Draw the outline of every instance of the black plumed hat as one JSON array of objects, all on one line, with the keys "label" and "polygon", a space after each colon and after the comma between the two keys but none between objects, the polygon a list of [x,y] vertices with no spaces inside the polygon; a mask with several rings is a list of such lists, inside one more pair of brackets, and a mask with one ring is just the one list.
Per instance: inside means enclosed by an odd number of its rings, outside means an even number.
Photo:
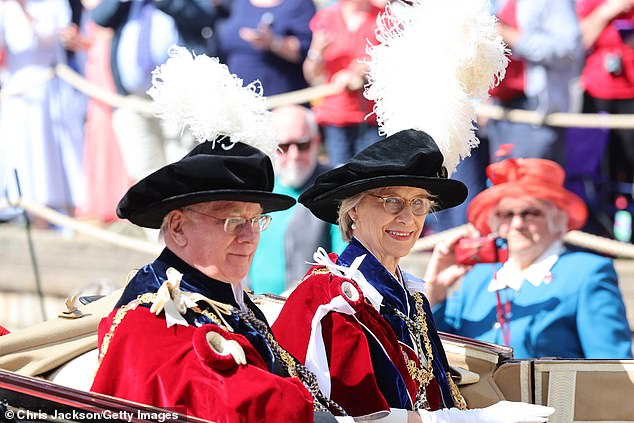
[{"label": "black plumed hat", "polygon": [[411,129],[398,132],[369,146],[354,156],[344,165],[326,172],[319,176],[313,185],[299,197],[299,202],[308,208],[316,217],[336,225],[338,216],[338,208],[341,201],[354,195],[370,189],[391,186],[406,186],[423,188],[436,197],[439,209],[450,208],[463,202],[467,195],[467,188],[462,182],[447,178],[447,172],[443,165],[443,157],[434,140],[425,132]]},{"label": "black plumed hat", "polygon": [[210,201],[224,200],[260,203],[264,213],[290,208],[296,203],[292,197],[273,193],[274,175],[270,158],[260,150],[244,143],[232,143],[226,138],[225,141],[213,143],[208,141],[200,144],[179,161],[166,165],[143,179],[130,188],[118,204],[117,215],[143,227],[160,228],[163,218],[171,211],[192,204]]},{"label": "black plumed hat", "polygon": [[[408,186],[424,188],[437,198],[439,210],[461,204],[467,196],[467,188],[460,182],[447,177],[478,142],[473,125],[477,118],[475,100],[483,100],[488,97],[489,89],[503,78],[508,61],[506,48],[496,28],[496,18],[491,14],[486,0],[433,0],[408,2],[396,11],[388,4],[377,20],[377,42],[367,47],[368,80],[364,92],[365,97],[373,102],[380,133],[388,135],[386,139],[376,142],[354,156],[347,164],[321,175],[310,188],[300,196],[299,201],[320,218],[336,224],[340,201],[369,189],[390,186]],[[429,63],[430,56],[435,61],[432,67]],[[442,25],[449,20],[453,25]]]}]

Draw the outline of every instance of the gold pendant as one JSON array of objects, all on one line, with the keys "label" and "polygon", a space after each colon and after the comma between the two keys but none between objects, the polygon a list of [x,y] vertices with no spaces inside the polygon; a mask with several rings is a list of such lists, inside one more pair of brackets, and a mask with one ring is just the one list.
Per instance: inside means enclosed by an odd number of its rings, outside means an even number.
[{"label": "gold pendant", "polygon": [[424,315],[424,309],[421,301],[415,301],[417,313],[421,316]]}]

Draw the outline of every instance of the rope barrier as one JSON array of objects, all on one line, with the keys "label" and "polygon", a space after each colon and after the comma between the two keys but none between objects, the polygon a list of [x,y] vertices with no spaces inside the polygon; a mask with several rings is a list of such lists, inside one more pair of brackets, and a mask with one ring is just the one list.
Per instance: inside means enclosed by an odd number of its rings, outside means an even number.
[{"label": "rope barrier", "polygon": [[60,78],[79,91],[88,96],[96,99],[114,108],[124,107],[131,108],[139,112],[150,116],[154,114],[152,103],[148,100],[143,99],[136,96],[121,96],[87,80],[82,76],[63,63],[55,66],[55,72]]},{"label": "rope barrier", "polygon": [[[553,113],[545,115],[534,111],[507,109],[494,105],[480,104],[477,110],[478,115],[485,118],[537,125],[547,125],[557,127],[605,128],[634,129],[634,114],[596,114],[574,113]],[[83,93],[113,107],[130,107],[143,114],[153,114],[151,101],[133,96],[122,96],[111,92],[89,81],[64,64],[57,64],[52,70],[51,78],[55,75]],[[309,103],[310,101],[338,93],[342,89],[332,84],[323,84],[317,86],[278,95],[267,97],[268,107],[273,108],[285,105]],[[0,93],[0,101],[14,95],[18,95],[23,91],[7,92],[3,89]],[[47,81],[38,81],[42,83]]]},{"label": "rope barrier", "polygon": [[[634,129],[634,115],[556,113],[544,115],[532,111],[504,109],[498,106],[480,105],[477,113],[490,119],[507,120],[529,124],[568,127]],[[151,101],[132,96],[120,96],[89,81],[64,64],[58,64],[39,81],[34,81],[27,87],[0,90],[0,101],[47,82],[56,75],[79,91],[112,107],[129,107],[145,114],[153,114]],[[49,208],[33,204],[21,199],[14,206],[24,208],[28,212],[54,224],[72,229],[78,232],[109,243],[142,252],[153,254],[160,252],[160,246],[133,238],[113,233],[73,219]],[[567,243],[617,257],[634,258],[634,245],[628,244],[573,230],[564,237]],[[342,89],[330,83],[274,96],[267,98],[268,106],[272,108],[292,104],[302,104],[321,97],[335,94]],[[466,234],[470,231],[470,225],[463,225],[458,227],[422,238],[417,241],[412,251],[417,252],[431,250],[439,242],[459,232]],[[0,199],[0,209],[6,208],[9,203]]]},{"label": "rope barrier", "polygon": [[422,252],[431,250],[439,243],[450,237],[456,236],[459,234],[465,236],[473,230],[470,224],[465,224],[460,226],[436,233],[428,235],[418,239],[415,244],[411,251],[412,252]]},{"label": "rope barrier", "polygon": [[634,245],[610,239],[603,238],[599,236],[578,231],[570,231],[564,236],[564,241],[570,244],[585,248],[591,250],[621,258],[634,259]]},{"label": "rope barrier", "polygon": [[342,88],[331,84],[324,84],[317,86],[311,87],[291,92],[268,97],[267,100],[268,107],[271,109],[278,107],[287,105],[308,103],[312,100],[336,94],[342,91]]},{"label": "rope barrier", "polygon": [[[579,231],[571,231],[565,234],[564,239],[565,243],[619,258],[630,259],[634,259],[634,245]],[[422,252],[432,250],[439,242],[458,234],[467,235],[476,231],[471,224],[465,224],[445,231],[423,237],[417,240],[411,252]]]},{"label": "rope barrier", "polygon": [[51,68],[47,72],[42,74],[39,78],[31,79],[28,81],[28,85],[8,88],[3,86],[0,91],[0,102],[12,96],[16,96],[21,95],[39,86],[43,85],[55,77],[55,69]]},{"label": "rope barrier", "polygon": [[0,199],[0,210],[10,206],[23,209],[32,215],[39,217],[52,224],[67,228],[90,237],[113,245],[148,254],[157,255],[162,251],[162,246],[158,244],[119,234],[103,229],[67,216],[52,209],[44,206],[33,204],[21,198],[10,204],[4,199]]},{"label": "rope barrier", "polygon": [[537,112],[517,109],[511,110],[492,105],[480,105],[478,108],[478,114],[483,117],[496,120],[505,120],[520,123],[524,123],[536,125],[546,125],[556,127],[604,128],[609,128],[630,129],[634,128],[634,115],[628,114],[591,114],[569,113],[554,113],[543,115]]},{"label": "rope barrier", "polygon": [[[47,207],[31,203],[23,199],[18,199],[15,203],[9,204],[5,199],[0,199],[0,210],[10,206],[22,208],[33,215],[41,218],[53,224],[67,228],[107,243],[136,251],[153,255],[158,255],[162,249],[162,245],[119,234],[76,220]],[[566,243],[616,257],[630,259],[634,259],[634,245],[617,241],[578,231],[570,231],[563,237]],[[412,249],[412,254],[432,250],[436,244],[459,233],[465,235],[474,231],[473,227],[469,223],[421,238],[417,241]]]}]

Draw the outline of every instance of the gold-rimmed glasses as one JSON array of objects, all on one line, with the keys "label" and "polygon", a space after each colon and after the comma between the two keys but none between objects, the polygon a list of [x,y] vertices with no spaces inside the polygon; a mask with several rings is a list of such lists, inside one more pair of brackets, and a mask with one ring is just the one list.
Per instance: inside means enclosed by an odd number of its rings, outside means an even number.
[{"label": "gold-rimmed glasses", "polygon": [[429,213],[434,205],[433,201],[425,197],[417,197],[407,200],[401,197],[392,195],[393,196],[381,196],[373,194],[369,194],[369,195],[382,200],[385,211],[390,214],[396,215],[402,212],[407,204],[408,204],[413,215],[421,216]]},{"label": "gold-rimmed glasses", "polygon": [[220,218],[189,208],[184,208],[184,209],[213,219],[223,223],[224,231],[229,234],[234,234],[243,229],[245,225],[249,222],[254,232],[258,233],[264,231],[269,225],[272,217],[268,215],[259,215],[249,219],[237,216],[232,216],[224,218]]}]

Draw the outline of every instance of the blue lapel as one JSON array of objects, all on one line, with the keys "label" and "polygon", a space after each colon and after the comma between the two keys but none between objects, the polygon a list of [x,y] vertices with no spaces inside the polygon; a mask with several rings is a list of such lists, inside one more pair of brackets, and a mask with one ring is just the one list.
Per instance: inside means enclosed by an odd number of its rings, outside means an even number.
[{"label": "blue lapel", "polygon": [[[140,269],[127,285],[115,308],[125,305],[139,296],[146,293],[155,293],[167,278],[166,271],[170,266],[184,274],[179,287],[184,291],[201,294],[213,300],[239,307],[236,301],[230,284],[210,278],[188,264],[166,248],[156,260]],[[233,314],[229,316],[222,316],[236,333],[244,335],[258,351],[271,371],[277,374],[284,373],[275,362],[274,357],[265,339],[245,321]],[[215,324],[211,319],[188,309],[184,317],[190,325],[199,326],[205,324]],[[245,304],[255,315],[259,319],[266,323],[266,319],[262,313],[251,301],[245,293],[244,300]],[[199,307],[210,309],[207,305],[199,303]],[[151,307],[147,303],[144,307]]]}]

